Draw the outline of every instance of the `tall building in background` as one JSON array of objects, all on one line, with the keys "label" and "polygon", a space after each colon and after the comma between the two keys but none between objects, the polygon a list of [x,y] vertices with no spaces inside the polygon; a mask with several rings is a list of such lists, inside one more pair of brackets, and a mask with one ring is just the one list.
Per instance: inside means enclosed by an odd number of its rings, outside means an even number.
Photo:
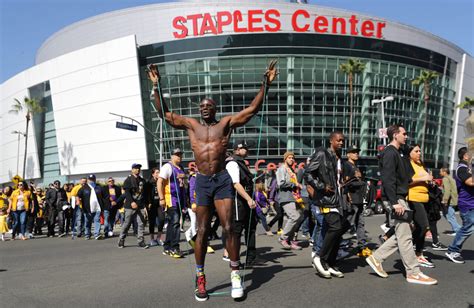
[{"label": "tall building in background", "polygon": [[[460,125],[465,115],[454,107],[467,96],[474,97],[473,58],[456,45],[422,30],[366,14],[312,5],[279,1],[210,1],[177,2],[143,6],[102,14],[73,24],[52,35],[38,50],[35,66],[16,75],[1,85],[0,126],[0,183],[8,183],[16,171],[18,138],[11,131],[24,129],[24,117],[7,115],[14,98],[37,97],[48,107],[48,112],[37,118],[30,132],[26,170],[27,178],[47,182],[54,178],[75,179],[92,172],[103,178],[112,175],[118,177],[126,175],[132,163],[141,163],[146,170],[158,164],[160,153],[160,132],[163,136],[164,160],[168,159],[169,146],[184,148],[184,160],[188,162],[194,159],[185,133],[166,126],[162,129],[150,95],[151,89],[145,71],[147,64],[156,63],[162,75],[162,89],[171,109],[186,116],[198,117],[198,102],[205,97],[212,97],[217,103],[220,116],[238,112],[248,105],[259,89],[266,66],[270,59],[277,58],[280,75],[272,86],[261,112],[249,124],[234,131],[233,139],[246,139],[253,149],[248,159],[262,168],[270,162],[279,162],[285,150],[294,151],[299,161],[303,161],[313,148],[324,145],[331,130],[341,130],[348,136],[349,116],[349,93],[348,78],[338,67],[353,57],[365,63],[365,70],[355,76],[353,89],[354,99],[353,138],[361,148],[362,163],[368,172],[375,170],[377,150],[383,142],[378,133],[381,124],[380,105],[372,105],[370,101],[391,95],[395,100],[384,103],[386,124],[401,123],[408,129],[410,141],[421,142],[424,116],[424,107],[421,89],[410,82],[424,70],[436,71],[440,76],[432,83],[425,146],[425,161],[431,168],[453,163],[454,153],[462,142],[463,129]],[[137,125],[136,131],[115,128],[117,122]]]}]

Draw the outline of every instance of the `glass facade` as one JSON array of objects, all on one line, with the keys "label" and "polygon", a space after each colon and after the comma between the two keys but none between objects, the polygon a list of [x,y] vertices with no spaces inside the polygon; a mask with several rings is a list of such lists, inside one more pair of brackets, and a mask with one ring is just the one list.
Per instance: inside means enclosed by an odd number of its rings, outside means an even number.
[{"label": "glass facade", "polygon": [[[65,181],[65,177],[60,175],[60,166],[56,133],[53,107],[49,80],[29,88],[30,97],[35,98],[40,101],[40,104],[45,108],[45,112],[37,114],[33,117],[33,123],[35,127],[36,139],[38,148],[40,168],[42,176],[43,183],[49,183],[55,180]],[[32,175],[27,177],[32,179]]]},{"label": "glass facade", "polygon": [[[385,120],[387,124],[402,123],[409,133],[410,141],[421,143],[424,114],[424,105],[420,87],[412,85],[411,81],[418,76],[423,69],[433,69],[441,75],[433,82],[428,113],[428,121],[425,145],[425,161],[430,166],[440,166],[448,161],[454,106],[454,77],[456,70],[455,62],[439,54],[415,47],[391,42],[343,36],[326,36],[302,34],[266,34],[264,38],[258,35],[238,35],[187,40],[139,47],[146,125],[159,134],[159,121],[150,98],[151,85],[146,76],[145,69],[147,64],[156,63],[160,69],[162,90],[170,110],[185,116],[199,118],[198,105],[201,99],[211,96],[218,104],[218,117],[238,112],[247,106],[259,90],[269,60],[276,58],[278,62],[279,75],[272,85],[261,112],[246,125],[235,130],[233,140],[246,139],[251,148],[249,159],[251,163],[258,159],[265,159],[267,163],[281,161],[284,151],[293,150],[301,160],[309,155],[314,148],[328,145],[327,137],[331,131],[340,130],[348,137],[349,117],[349,94],[348,77],[338,67],[354,56],[366,64],[365,70],[354,78],[354,102],[353,141],[361,147],[362,163],[368,167],[376,165],[377,146],[383,142],[378,137],[378,129],[381,125],[378,105],[372,107],[371,100],[392,94],[396,100],[385,103]],[[165,124],[163,131],[164,153],[169,153],[168,144],[181,147],[185,150],[184,161],[192,161],[193,157],[186,132],[174,129]],[[158,160],[159,152],[153,138],[149,138],[149,156],[151,166]]]}]

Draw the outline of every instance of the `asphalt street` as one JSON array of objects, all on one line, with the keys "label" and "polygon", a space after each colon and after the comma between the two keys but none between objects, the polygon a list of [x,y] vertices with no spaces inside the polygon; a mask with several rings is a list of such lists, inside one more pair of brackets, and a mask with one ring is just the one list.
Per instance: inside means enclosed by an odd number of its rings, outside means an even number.
[{"label": "asphalt street", "polygon": [[[433,286],[424,286],[407,283],[399,254],[395,253],[383,265],[389,276],[386,280],[373,274],[363,258],[352,256],[340,262],[340,268],[345,274],[345,278],[324,279],[317,276],[310,259],[311,247],[307,247],[300,251],[286,251],[281,249],[276,236],[270,237],[262,234],[257,237],[258,254],[263,263],[245,271],[246,296],[235,302],[230,296],[230,272],[228,263],[222,260],[222,246],[220,241],[211,241],[217,253],[207,256],[205,271],[208,279],[208,290],[215,294],[205,303],[196,302],[194,298],[194,255],[189,255],[181,260],[162,255],[162,247],[155,247],[145,250],[136,248],[136,240],[133,236],[127,237],[125,249],[117,249],[117,237],[98,241],[66,238],[38,238],[33,240],[0,242],[0,307],[189,307],[193,305],[213,307],[422,307],[471,307],[474,303],[474,242],[471,237],[465,244],[463,254],[466,264],[454,264],[444,256],[444,252],[427,249],[425,255],[435,263],[436,268],[422,270],[427,274],[438,279],[440,284]],[[384,221],[382,216],[367,217],[367,229],[374,243],[381,232],[379,225]],[[443,219],[437,224],[440,233],[448,229],[448,223]],[[441,233],[441,241],[447,246],[453,238]],[[188,245],[183,240],[181,250],[188,250]]]}]

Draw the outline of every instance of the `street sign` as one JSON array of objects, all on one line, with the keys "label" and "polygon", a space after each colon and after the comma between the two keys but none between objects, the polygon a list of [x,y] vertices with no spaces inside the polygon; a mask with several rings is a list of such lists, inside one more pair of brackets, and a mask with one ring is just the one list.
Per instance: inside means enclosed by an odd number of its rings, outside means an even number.
[{"label": "street sign", "polygon": [[388,137],[387,134],[387,129],[385,128],[379,128],[378,130],[378,134],[380,139],[386,138]]},{"label": "street sign", "polygon": [[136,125],[120,122],[116,122],[116,128],[124,129],[133,131],[137,131],[137,127]]}]

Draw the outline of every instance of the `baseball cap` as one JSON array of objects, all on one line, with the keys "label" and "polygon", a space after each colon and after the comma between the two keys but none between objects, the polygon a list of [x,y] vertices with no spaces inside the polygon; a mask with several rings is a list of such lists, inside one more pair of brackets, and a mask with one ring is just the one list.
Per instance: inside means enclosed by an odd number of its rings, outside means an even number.
[{"label": "baseball cap", "polygon": [[347,153],[351,153],[360,152],[360,147],[359,149],[356,145],[352,145],[347,149]]},{"label": "baseball cap", "polygon": [[96,176],[94,174],[90,174],[90,176],[89,174],[87,178],[90,180],[94,180],[95,181],[96,180]]},{"label": "baseball cap", "polygon": [[240,140],[242,141],[236,143],[235,145],[235,149],[239,149],[243,148],[248,150],[248,146],[246,142],[244,140]]},{"label": "baseball cap", "polygon": [[171,153],[171,155],[178,155],[183,153],[183,151],[179,148],[174,148]]},{"label": "baseball cap", "polygon": [[134,169],[141,169],[142,165],[137,163],[133,163],[131,168]]}]

